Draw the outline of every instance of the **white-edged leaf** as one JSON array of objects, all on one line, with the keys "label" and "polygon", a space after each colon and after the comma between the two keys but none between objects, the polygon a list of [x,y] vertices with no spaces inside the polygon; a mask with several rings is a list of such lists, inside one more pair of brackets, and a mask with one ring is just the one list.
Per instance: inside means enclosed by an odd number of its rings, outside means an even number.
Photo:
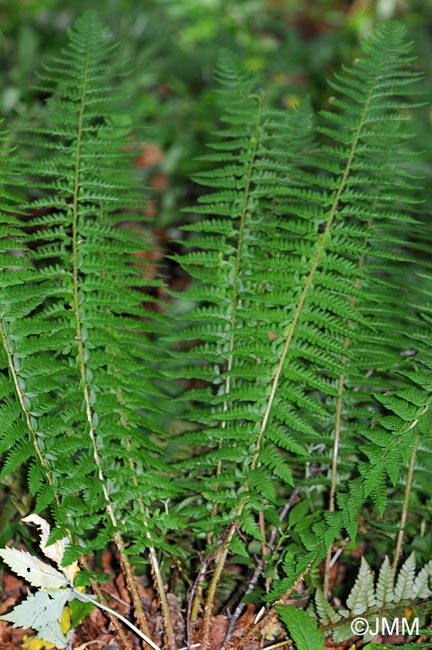
[{"label": "white-edged leaf", "polygon": [[277,611],[288,630],[290,636],[295,643],[297,650],[324,650],[324,638],[321,632],[317,627],[317,623],[308,613],[303,610],[290,605],[281,605],[276,607]]},{"label": "white-edged leaf", "polygon": [[347,599],[347,606],[353,615],[360,615],[375,605],[374,582],[374,577],[366,560],[362,557],[359,573],[352,589]]},{"label": "white-edged leaf", "polygon": [[394,591],[393,584],[394,582],[392,569],[388,557],[386,556],[381,566],[376,587],[376,605],[380,607],[387,603],[390,603],[394,601]]},{"label": "white-edged leaf", "polygon": [[23,577],[35,587],[41,587],[45,589],[60,589],[69,585],[66,577],[54,568],[31,555],[30,553],[11,548],[0,549],[0,556],[9,567],[18,575]]},{"label": "white-edged leaf", "polygon": [[15,627],[22,627],[26,628],[30,627],[39,631],[43,627],[49,624],[53,621],[59,621],[66,603],[72,597],[73,593],[72,589],[64,589],[53,591],[39,591],[34,594],[29,594],[27,598],[13,609],[11,612],[0,617],[1,620],[5,620],[13,623]]},{"label": "white-edged leaf", "polygon": [[63,634],[60,623],[57,621],[53,621],[40,629],[37,635],[37,638],[42,639],[51,643],[57,648],[60,649],[65,648],[69,642],[69,639]]},{"label": "white-edged leaf", "polygon": [[415,572],[415,554],[413,551],[399,570],[395,588],[395,602],[399,603],[403,600],[408,599],[412,599],[413,595]]},{"label": "white-edged leaf", "polygon": [[40,547],[45,556],[54,561],[72,584],[78,570],[78,563],[76,562],[66,567],[61,566],[66,546],[68,545],[68,540],[66,537],[47,546],[47,542],[51,533],[49,523],[43,518],[36,514],[32,514],[22,519],[23,522],[35,524],[39,529],[40,533]]},{"label": "white-edged leaf", "polygon": [[430,560],[421,570],[416,577],[414,581],[413,590],[412,594],[413,598],[427,598],[431,596],[432,592],[429,586],[429,582],[432,577],[432,560]]}]

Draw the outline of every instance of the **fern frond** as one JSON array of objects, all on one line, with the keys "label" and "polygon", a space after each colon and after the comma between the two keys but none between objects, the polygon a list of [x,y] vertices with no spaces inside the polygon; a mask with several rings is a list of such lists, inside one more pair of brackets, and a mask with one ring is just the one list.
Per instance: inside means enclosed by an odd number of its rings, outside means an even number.
[{"label": "fern frond", "polygon": [[[164,468],[159,447],[150,436],[151,411],[157,410],[158,390],[149,379],[149,366],[155,357],[145,326],[149,314],[144,308],[142,290],[155,283],[144,279],[133,255],[147,246],[142,235],[125,229],[124,222],[136,218],[136,203],[128,176],[129,160],[124,150],[130,127],[124,118],[114,75],[122,73],[113,60],[113,45],[97,15],[90,11],[77,21],[61,57],[46,67],[41,77],[45,93],[52,93],[31,144],[40,152],[27,171],[40,197],[23,205],[29,217],[13,222],[28,246],[24,253],[27,267],[20,275],[5,273],[2,293],[3,343],[20,410],[15,416],[20,425],[19,435],[7,435],[5,444],[13,446],[3,471],[8,471],[34,454],[27,440],[30,434],[39,452],[28,477],[39,507],[46,506],[56,491],[55,516],[58,525],[73,532],[77,544],[88,549],[101,548],[117,530],[141,538],[147,517],[137,503],[160,493],[154,476]],[[50,492],[41,479],[41,473],[49,477]],[[139,484],[134,482],[138,473],[143,478]]]},{"label": "fern frond", "polygon": [[395,586],[395,590],[394,592],[396,601],[399,602],[405,600],[413,599],[414,589],[415,569],[416,565],[414,552],[412,552],[400,569]]},{"label": "fern frond", "polygon": [[360,570],[350,594],[347,599],[347,606],[352,613],[356,615],[360,615],[375,606],[374,581],[374,576],[366,560],[362,556]]},{"label": "fern frond", "polygon": [[359,615],[370,624],[370,629],[365,635],[365,640],[372,638],[371,630],[380,630],[380,620],[390,621],[404,609],[412,607],[418,611],[421,605],[421,599],[427,599],[431,596],[428,584],[431,574],[431,562],[427,563],[415,576],[416,565],[414,552],[407,559],[398,574],[395,587],[393,571],[387,556],[381,566],[378,578],[375,585],[373,574],[366,560],[362,557],[360,569],[354,584],[346,602],[346,608],[342,607],[335,609],[325,598],[321,590],[317,590],[315,597],[315,608],[320,625],[331,632],[331,636],[335,642],[341,642],[351,637],[353,633],[350,623]]},{"label": "fern frond", "polygon": [[336,611],[324,596],[323,592],[318,588],[315,595],[315,604],[318,617],[319,621],[324,625],[331,623],[336,623],[342,619],[341,615],[336,612]]}]

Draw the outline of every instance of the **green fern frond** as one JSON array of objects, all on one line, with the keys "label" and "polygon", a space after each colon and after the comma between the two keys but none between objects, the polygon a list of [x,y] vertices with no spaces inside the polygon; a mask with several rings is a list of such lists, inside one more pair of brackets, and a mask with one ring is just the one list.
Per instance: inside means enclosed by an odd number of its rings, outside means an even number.
[{"label": "green fern frond", "polygon": [[326,625],[330,623],[336,623],[341,620],[342,616],[336,611],[324,596],[322,590],[318,588],[315,595],[315,604],[317,615],[319,620],[322,625]]},{"label": "green fern frond", "polygon": [[142,529],[148,522],[138,502],[160,494],[155,477],[164,467],[159,447],[150,436],[148,427],[160,396],[148,373],[155,356],[145,328],[149,313],[144,308],[142,290],[156,283],[144,277],[133,255],[147,246],[142,235],[124,228],[125,221],[136,220],[138,208],[128,180],[129,159],[124,151],[130,127],[124,117],[114,76],[123,74],[113,58],[113,43],[95,13],[90,11],[77,21],[63,54],[45,68],[41,78],[45,92],[53,93],[32,137],[39,154],[27,169],[39,198],[22,206],[29,216],[14,223],[28,247],[25,253],[25,270],[18,275],[5,273],[2,290],[3,342],[9,370],[11,396],[20,435],[6,435],[4,444],[12,447],[2,471],[7,473],[34,455],[28,479],[39,509],[54,500],[56,523],[74,533],[76,542],[88,549],[103,547],[116,529],[143,538]]}]

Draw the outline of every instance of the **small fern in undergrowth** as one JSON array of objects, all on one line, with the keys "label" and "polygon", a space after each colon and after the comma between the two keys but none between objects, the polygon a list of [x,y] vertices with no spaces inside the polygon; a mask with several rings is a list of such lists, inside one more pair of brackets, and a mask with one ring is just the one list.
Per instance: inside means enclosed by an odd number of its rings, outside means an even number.
[{"label": "small fern in undergrowth", "polygon": [[[409,617],[418,619],[420,625],[425,622],[422,610],[430,614],[432,592],[429,586],[432,575],[432,559],[416,575],[415,557],[412,553],[401,567],[395,579],[388,557],[386,557],[379,571],[378,578],[375,583],[374,575],[366,560],[362,557],[360,570],[353,587],[346,601],[346,607],[334,608],[324,596],[322,591],[318,589],[315,596],[315,605],[319,626],[327,634],[331,633],[334,642],[339,643],[353,636],[352,622],[359,616],[366,620],[371,631],[382,630],[382,620],[386,621],[388,629],[392,629],[393,621],[402,619],[408,611],[412,612]],[[373,634],[369,630],[364,636],[365,641],[373,638]]]},{"label": "small fern in undergrowth", "polygon": [[386,557],[380,569],[377,582],[366,560],[362,558],[359,573],[347,598],[345,607],[334,608],[328,601],[321,589],[317,590],[314,600],[315,607],[306,612],[290,605],[277,606],[278,613],[285,624],[297,650],[324,650],[324,637],[331,637],[335,643],[340,644],[358,634],[362,636],[365,642],[373,638],[382,637],[386,630],[398,634],[407,634],[406,629],[418,632],[427,615],[430,614],[432,592],[429,586],[432,575],[432,560],[416,574],[415,557],[411,554],[400,569],[395,579],[388,557]]},{"label": "small fern in undergrowth", "polygon": [[[164,619],[164,639],[156,639],[170,650],[196,641],[208,650],[221,578],[232,553],[251,570],[246,596],[259,584],[256,599],[269,603],[267,612],[239,643],[241,648],[265,634],[280,609],[299,631],[307,613],[281,609],[298,585],[323,562],[323,588],[316,596],[318,615],[342,638],[346,618],[375,606],[426,598],[428,563],[414,580],[413,558],[406,560],[393,587],[386,560],[376,587],[365,562],[343,612],[327,603],[333,541],[357,536],[359,517],[369,498],[382,517],[389,497],[399,506],[390,531],[398,533],[391,575],[396,575],[408,519],[431,517],[423,501],[432,493],[424,472],[431,457],[430,416],[432,354],[424,328],[429,317],[430,276],[410,248],[408,231],[423,232],[417,222],[416,180],[410,172],[411,96],[421,75],[410,70],[412,59],[401,25],[385,22],[365,43],[361,59],[332,80],[334,109],[315,119],[307,102],[292,111],[275,108],[260,89],[260,81],[229,53],[222,54],[217,74],[221,87],[221,123],[195,182],[211,189],[192,210],[182,238],[190,251],[175,257],[192,280],[180,298],[194,304],[167,336],[167,321],[152,304],[150,291],[159,281],[137,264],[136,253],[147,247],[144,237],[126,225],[143,219],[139,196],[128,179],[131,126],[122,109],[121,70],[105,28],[93,12],[86,13],[69,34],[70,44],[42,70],[41,81],[50,98],[35,127],[21,137],[28,164],[3,154],[0,297],[1,370],[0,451],[4,454],[2,476],[24,466],[37,512],[50,508],[55,525],[48,541],[68,540],[62,560],[66,565],[93,553],[115,542],[143,640],[155,633],[141,601],[130,556],[147,554]],[[161,424],[162,384],[169,377],[181,378],[187,388],[174,407],[185,415],[181,435],[167,434]],[[172,562],[180,569],[179,599],[184,595],[185,629],[174,629],[166,588]],[[422,287],[408,295],[402,276],[416,264]],[[238,602],[224,641],[228,644],[243,606]],[[21,200],[23,183],[31,187],[29,201]],[[160,364],[168,338],[171,360]],[[231,583],[233,592],[243,584],[243,573]],[[409,511],[414,492],[420,503],[415,512]]]}]

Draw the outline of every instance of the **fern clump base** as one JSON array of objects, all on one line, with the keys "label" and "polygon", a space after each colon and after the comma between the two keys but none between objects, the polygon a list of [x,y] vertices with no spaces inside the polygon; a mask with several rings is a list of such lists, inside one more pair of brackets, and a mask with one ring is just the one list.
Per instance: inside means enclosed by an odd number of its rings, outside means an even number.
[{"label": "fern clump base", "polygon": [[[430,321],[430,270],[419,243],[424,234],[417,194],[419,182],[412,169],[412,121],[419,80],[403,26],[389,22],[376,26],[357,61],[329,80],[333,95],[326,110],[315,116],[308,101],[289,111],[274,105],[259,78],[231,53],[222,51],[217,72],[220,119],[194,180],[201,189],[197,204],[189,209],[180,237],[183,251],[170,257],[188,278],[185,292],[166,288],[146,259],[151,243],[140,192],[131,178],[133,148],[137,137],[126,111],[117,49],[97,15],[90,10],[76,22],[66,47],[41,69],[40,82],[48,100],[35,121],[19,136],[16,151],[10,151],[7,132],[3,138],[0,293],[1,376],[0,438],[3,480],[12,473],[27,477],[34,510],[51,519],[52,529],[38,513],[26,518],[42,529],[41,551],[57,568],[19,549],[0,550],[4,562],[40,590],[2,617],[20,627],[26,617],[40,637],[60,648],[74,646],[74,629],[93,605],[108,613],[120,645],[131,650],[128,627],[144,645],[156,648],[249,649],[290,643],[297,650],[320,650],[326,643],[359,645],[352,622],[360,616],[371,626],[412,610],[421,627],[428,624],[432,568],[424,533],[430,521],[431,347],[427,332]],[[94,571],[108,546],[118,562],[130,611],[127,616],[115,611]],[[337,566],[360,547],[346,590],[337,579]],[[137,571],[147,582],[152,597],[144,597]],[[73,621],[65,632],[61,619],[70,609]],[[405,283],[407,273],[419,279],[410,287]]]}]

